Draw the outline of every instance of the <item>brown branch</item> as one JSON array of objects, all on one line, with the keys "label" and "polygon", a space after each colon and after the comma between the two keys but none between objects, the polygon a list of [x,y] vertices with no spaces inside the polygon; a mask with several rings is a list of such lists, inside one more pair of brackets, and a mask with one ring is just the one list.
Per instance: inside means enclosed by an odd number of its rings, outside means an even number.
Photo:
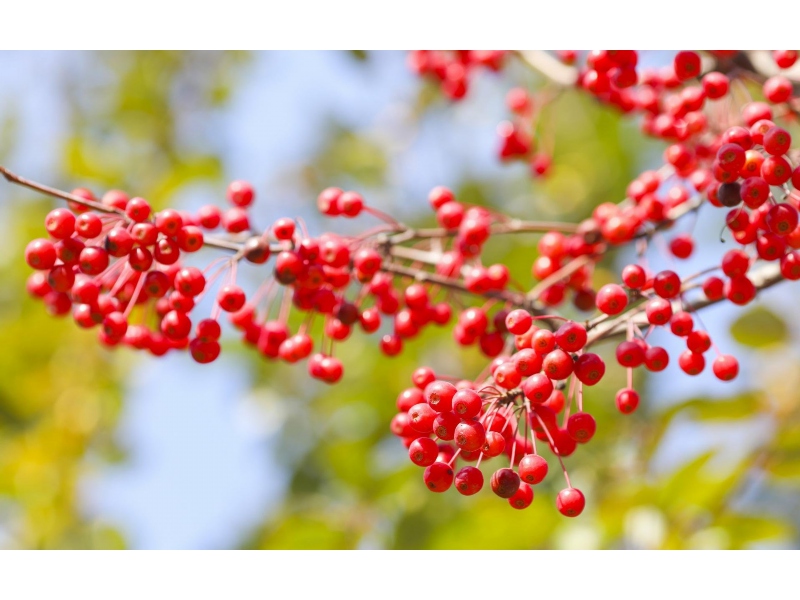
[{"label": "brown branch", "polygon": [[85,199],[79,196],[69,193],[29,180],[17,175],[0,165],[0,172],[9,182],[29,188],[44,194],[62,199],[102,212],[112,214],[117,214],[126,219],[127,215],[122,210],[102,204],[98,202]]},{"label": "brown branch", "polygon": [[566,65],[545,51],[541,50],[522,50],[515,52],[516,56],[528,67],[543,75],[548,79],[562,86],[573,86],[577,83],[579,72],[577,68]]}]

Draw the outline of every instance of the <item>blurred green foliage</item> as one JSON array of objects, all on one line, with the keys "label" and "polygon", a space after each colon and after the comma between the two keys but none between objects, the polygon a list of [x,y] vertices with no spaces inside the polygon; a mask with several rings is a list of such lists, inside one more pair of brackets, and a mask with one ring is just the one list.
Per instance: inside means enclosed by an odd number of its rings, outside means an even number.
[{"label": "blurred green foliage", "polygon": [[[410,384],[410,375],[421,363],[453,376],[474,375],[486,364],[476,351],[455,347],[449,329],[429,329],[392,360],[379,354],[376,339],[357,332],[335,351],[347,368],[344,382],[332,387],[308,380],[303,366],[266,364],[248,350],[236,349],[257,375],[254,396],[280,406],[268,414],[279,421],[277,459],[290,476],[285,496],[241,544],[247,548],[737,548],[774,544],[795,547],[798,539],[797,497],[800,490],[800,402],[796,375],[779,377],[775,374],[798,373],[796,359],[765,357],[774,370],[755,373],[749,393],[688,399],[664,408],[646,398],[635,415],[622,416],[614,408],[614,394],[624,383],[622,370],[611,367],[602,383],[585,394],[599,427],[593,442],[566,460],[574,482],[590,499],[580,520],[563,519],[554,508],[555,495],[563,486],[555,459],[550,460],[551,473],[527,511],[517,512],[486,489],[473,497],[428,493],[422,482],[422,469],[411,465],[400,442],[388,433],[397,394]],[[78,330],[66,319],[54,320],[23,294],[27,270],[21,256],[25,240],[41,235],[40,222],[50,205],[29,193],[4,189],[3,197],[13,196],[10,229],[21,233],[2,246],[7,258],[0,267],[4,288],[0,296],[0,531],[3,545],[37,548],[118,548],[126,542],[112,524],[99,523],[80,512],[79,480],[96,462],[125,459],[114,440],[122,399],[120,381],[130,368],[128,352],[102,352],[91,333]],[[80,78],[65,78],[64,101],[69,117],[69,132],[61,147],[63,185],[128,189],[162,207],[180,190],[199,181],[220,190],[225,156],[212,146],[178,134],[178,112],[195,110],[200,117],[223,109],[236,90],[242,68],[252,57],[242,53],[111,53],[81,55],[85,67],[105,74],[88,89]],[[528,217],[580,219],[600,202],[622,198],[627,182],[644,166],[641,159],[661,146],[641,139],[634,123],[570,90],[548,109],[539,129],[543,140],[557,140],[552,177],[535,182],[511,169],[503,181],[470,177],[456,190],[460,199]],[[315,189],[349,180],[375,189],[388,185],[391,155],[374,136],[338,124],[325,129],[320,151],[295,174],[297,185]],[[656,468],[657,458],[676,429],[691,426],[691,435],[725,426],[747,427],[766,422],[772,431],[765,443],[745,444],[734,458],[723,447],[699,450],[692,458]],[[732,334],[742,344],[780,353],[793,343],[781,318],[760,306],[735,323]],[[536,238],[521,236],[492,241],[486,252],[486,262],[505,262],[522,286],[529,285]],[[447,108],[429,86],[420,82],[413,113],[418,121]],[[3,140],[13,138],[14,116],[4,115]],[[601,264],[595,277],[611,279],[614,265]],[[369,66],[370,54],[353,53],[355,64]],[[613,346],[605,343],[601,352],[612,363]],[[542,84],[527,74],[515,74],[532,85]],[[431,214],[419,213],[418,223],[431,223]],[[511,77],[493,84],[511,87]],[[4,140],[0,157],[10,155]]]}]

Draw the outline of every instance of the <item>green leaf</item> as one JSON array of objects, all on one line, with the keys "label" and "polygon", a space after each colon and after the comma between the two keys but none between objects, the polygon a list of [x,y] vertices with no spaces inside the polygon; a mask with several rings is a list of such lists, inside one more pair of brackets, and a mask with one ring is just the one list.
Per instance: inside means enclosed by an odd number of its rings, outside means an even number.
[{"label": "green leaf", "polygon": [[676,405],[669,409],[664,415],[665,421],[669,422],[677,414],[687,410],[689,415],[697,420],[708,421],[733,420],[751,417],[764,409],[763,396],[754,392],[748,392],[726,399],[700,397],[689,400]]},{"label": "green leaf", "polygon": [[789,335],[785,322],[772,311],[764,307],[755,307],[738,318],[731,327],[731,333],[735,340],[743,345],[755,348],[759,348],[782,343],[788,341]]}]

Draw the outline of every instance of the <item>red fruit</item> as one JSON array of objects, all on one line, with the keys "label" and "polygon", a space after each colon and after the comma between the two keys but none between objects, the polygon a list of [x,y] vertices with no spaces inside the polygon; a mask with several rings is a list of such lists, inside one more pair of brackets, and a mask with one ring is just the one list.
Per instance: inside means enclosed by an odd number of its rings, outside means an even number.
[{"label": "red fruit", "polygon": [[616,315],[623,311],[627,305],[628,299],[627,295],[622,287],[616,284],[606,284],[597,293],[595,301],[598,309],[602,312],[609,315]]},{"label": "red fruit", "polygon": [[484,482],[484,478],[480,469],[470,466],[465,466],[455,475],[455,485],[458,492],[463,495],[468,496],[473,495],[482,489]]},{"label": "red fruit", "polygon": [[575,322],[569,321],[561,326],[555,333],[555,340],[558,346],[567,352],[577,352],[583,348],[587,341],[587,333],[585,327]]},{"label": "red fruit", "polygon": [[75,229],[76,219],[75,215],[69,210],[65,208],[57,208],[48,213],[45,219],[45,227],[50,235],[54,238],[59,239],[67,239],[72,235]]},{"label": "red fruit", "polygon": [[654,325],[664,325],[669,322],[673,314],[672,306],[670,302],[662,298],[654,298],[646,302],[645,309],[648,320],[648,322]]},{"label": "red fruit", "polygon": [[507,330],[514,335],[521,335],[527,332],[530,328],[533,322],[531,315],[525,309],[515,309],[506,316],[505,323]]},{"label": "red fruit", "polygon": [[616,353],[617,360],[622,367],[635,368],[641,365],[644,361],[644,350],[636,341],[623,341],[617,346]]},{"label": "red fruit", "polygon": [[439,451],[437,443],[430,438],[420,437],[413,441],[409,447],[409,458],[415,465],[426,467],[431,465],[436,461]]},{"label": "red fruit", "polygon": [[687,338],[687,348],[692,352],[701,354],[707,351],[711,346],[711,339],[707,332],[700,330],[695,330],[690,333]]},{"label": "red fruit", "polygon": [[586,443],[591,440],[596,430],[596,424],[595,420],[589,413],[579,412],[570,416],[567,422],[567,431],[574,440],[579,443]]},{"label": "red fruit", "polygon": [[559,492],[556,502],[557,508],[562,515],[570,517],[575,517],[581,514],[585,506],[585,498],[582,492],[575,488],[570,487]]},{"label": "red fruit", "polygon": [[426,468],[423,478],[426,485],[431,491],[439,493],[447,491],[452,485],[454,477],[453,471],[449,465],[442,462],[435,462]]},{"label": "red fruit", "polygon": [[221,288],[217,296],[217,301],[221,309],[232,314],[240,310],[245,306],[246,298],[244,291],[237,286],[229,285]]},{"label": "red fruit", "polygon": [[483,445],[485,441],[485,427],[478,421],[468,421],[460,423],[456,428],[455,431],[454,441],[458,447],[465,451],[474,451],[480,449]]},{"label": "red fruit", "polygon": [[576,376],[583,384],[591,386],[599,382],[602,378],[605,372],[605,365],[603,361],[597,354],[591,353],[585,353],[579,357],[574,366],[574,372]]},{"label": "red fruit", "polygon": [[435,210],[447,203],[454,201],[455,197],[451,190],[443,186],[434,187],[429,194],[428,199],[431,205]]},{"label": "red fruit", "polygon": [[410,420],[410,426],[416,431],[423,434],[428,434],[433,432],[433,426],[437,413],[426,403],[420,403],[413,406],[408,412]]},{"label": "red fruit", "polygon": [[542,371],[552,380],[564,380],[573,372],[574,364],[571,356],[558,347],[546,355],[543,360],[542,367]]},{"label": "red fruit", "polygon": [[737,359],[730,355],[721,355],[716,358],[712,364],[712,368],[715,375],[718,379],[725,381],[729,381],[733,379],[738,375],[739,369],[739,365]]},{"label": "red fruit", "polygon": [[529,376],[539,372],[542,366],[542,356],[529,348],[524,348],[512,356],[512,363],[517,371],[522,376]]},{"label": "red fruit", "polygon": [[705,360],[702,354],[695,353],[690,350],[685,350],[679,357],[678,364],[683,371],[690,375],[696,375],[702,372],[705,366]]},{"label": "red fruit", "polygon": [[50,240],[42,239],[36,239],[28,243],[25,252],[25,260],[30,267],[40,270],[47,270],[53,267],[57,258],[56,250],[54,245]]},{"label": "red fruit", "polygon": [[252,187],[248,182],[240,180],[235,180],[228,185],[227,192],[227,197],[229,201],[236,206],[241,207],[248,207],[253,203],[254,197],[254,191]]},{"label": "red fruit", "polygon": [[534,496],[533,490],[527,483],[521,482],[518,489],[508,500],[513,509],[525,509],[532,503]]},{"label": "red fruit", "polygon": [[666,350],[661,347],[653,346],[655,347],[649,347],[645,352],[645,367],[652,372],[658,372],[664,370],[667,366],[669,362],[669,356]]},{"label": "red fruit", "polygon": [[548,470],[548,463],[544,458],[536,454],[529,454],[522,457],[519,464],[519,476],[526,483],[534,485],[543,481],[547,474]]},{"label": "red fruit", "polygon": [[424,394],[427,402],[430,407],[437,412],[449,412],[454,408],[452,402],[458,390],[451,384],[444,381],[433,381],[426,386],[424,390]]},{"label": "red fruit", "polygon": [[654,277],[653,284],[653,288],[656,293],[663,298],[669,299],[677,297],[680,293],[681,284],[680,277],[672,271],[666,270],[660,272]]},{"label": "red fruit", "polygon": [[522,385],[523,394],[532,402],[537,403],[545,402],[550,396],[553,390],[553,383],[545,374],[539,373],[533,375],[524,381]]},{"label": "red fruit", "polygon": [[494,493],[502,498],[511,498],[519,489],[521,481],[519,475],[510,468],[503,468],[498,470],[492,475],[491,482],[491,486]]},{"label": "red fruit", "polygon": [[625,267],[622,272],[622,279],[626,286],[632,289],[641,289],[645,285],[647,278],[645,270],[639,265],[632,264]]},{"label": "red fruit", "polygon": [[771,207],[767,213],[765,221],[770,230],[777,235],[781,236],[785,236],[793,232],[798,224],[798,211],[793,205],[786,203],[780,203]]},{"label": "red fruit", "polygon": [[635,411],[638,406],[640,398],[638,393],[634,390],[630,388],[626,388],[618,391],[615,398],[616,404],[619,411],[625,414],[629,414]]}]

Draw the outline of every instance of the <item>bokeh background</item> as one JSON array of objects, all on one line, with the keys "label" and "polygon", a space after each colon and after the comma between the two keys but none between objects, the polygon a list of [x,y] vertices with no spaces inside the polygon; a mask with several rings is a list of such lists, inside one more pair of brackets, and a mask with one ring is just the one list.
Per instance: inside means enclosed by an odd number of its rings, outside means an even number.
[{"label": "bokeh background", "polygon": [[[750,307],[716,306],[701,314],[720,349],[739,356],[743,372],[735,382],[719,383],[709,371],[691,379],[672,365],[665,372],[635,379],[644,399],[637,413],[624,417],[614,409],[614,392],[623,385],[624,371],[611,366],[602,384],[587,393],[586,404],[599,421],[596,438],[567,459],[573,483],[587,494],[587,509],[579,519],[564,519],[554,508],[555,493],[564,486],[555,468],[527,511],[516,511],[485,489],[475,497],[428,493],[400,442],[388,432],[397,393],[409,385],[412,369],[423,363],[453,374],[474,375],[485,363],[475,350],[457,350],[448,329],[429,330],[393,360],[379,354],[376,338],[357,333],[340,348],[346,378],[333,388],[309,379],[303,367],[266,363],[227,330],[222,358],[202,367],[183,354],[157,359],[122,349],[107,351],[66,319],[53,319],[25,294],[26,267],[22,254],[28,240],[43,235],[43,218],[56,202],[0,182],[0,548],[795,548],[800,541],[800,382],[796,288],[784,283],[761,294]],[[328,184],[361,191],[374,205],[412,224],[432,224],[426,193],[436,184],[450,185],[462,201],[486,205],[525,218],[579,220],[600,202],[621,200],[627,183],[640,171],[657,164],[664,144],[641,138],[636,124],[570,90],[544,112],[539,131],[553,146],[556,166],[548,179],[532,180],[524,164],[504,165],[497,160],[496,125],[506,117],[504,94],[516,84],[538,89],[545,82],[520,66],[477,76],[467,99],[455,105],[407,69],[403,52],[0,52],[0,164],[32,179],[63,188],[124,189],[156,205],[193,209],[210,202],[223,203],[227,180],[248,178],[257,188],[256,221],[264,228],[279,216],[302,216],[313,232],[367,228],[369,216],[355,223],[324,220],[315,214],[315,195]],[[652,250],[650,264],[693,272],[714,263],[730,245],[718,242],[721,214],[706,205],[694,221],[682,222],[674,231],[694,231],[699,244],[692,259],[676,265]],[[520,281],[529,282],[536,237],[521,236],[490,242],[486,260],[506,262]],[[598,281],[611,280],[631,255],[622,255],[598,269]],[[656,66],[670,60],[670,53],[644,53],[642,60]],[[253,267],[242,274],[251,290],[263,274]],[[679,342],[665,335],[653,341],[677,351]],[[601,347],[611,362],[613,345]]]}]

